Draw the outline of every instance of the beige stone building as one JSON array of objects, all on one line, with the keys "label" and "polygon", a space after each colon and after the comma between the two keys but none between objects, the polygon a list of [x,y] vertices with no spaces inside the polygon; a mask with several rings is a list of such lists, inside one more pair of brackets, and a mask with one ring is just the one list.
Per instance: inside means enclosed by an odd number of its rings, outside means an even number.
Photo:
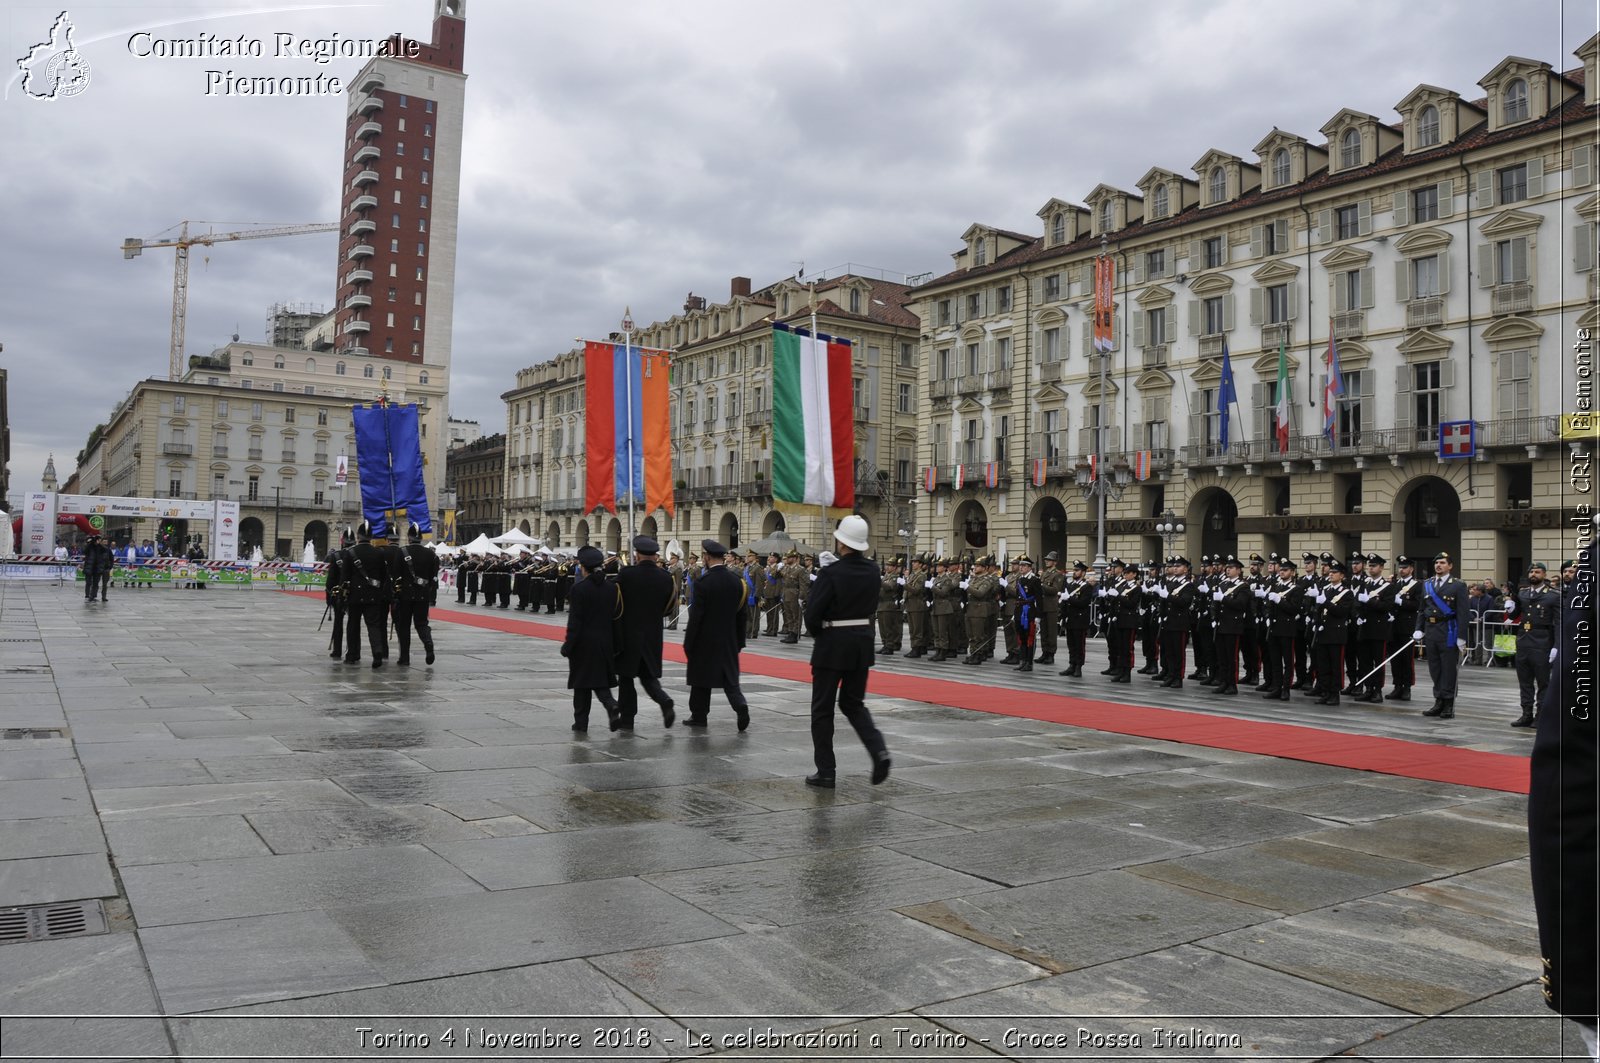
[{"label": "beige stone building", "polygon": [[[1171,548],[1182,553],[1362,551],[1459,556],[1458,573],[1501,579],[1573,553],[1564,519],[1586,496],[1572,470],[1593,445],[1576,439],[1561,415],[1579,412],[1581,341],[1597,323],[1596,222],[1600,220],[1596,37],[1577,52],[1584,66],[1564,73],[1541,61],[1510,57],[1486,73],[1474,94],[1422,84],[1397,103],[1393,120],[1344,107],[1311,138],[1275,129],[1244,156],[1213,148],[1188,167],[1153,166],[1129,189],[1099,184],[1078,205],[1054,198],[1041,207],[1042,236],[974,224],[963,233],[951,271],[913,289],[925,401],[917,401],[919,541],[944,552],[1061,552],[1067,561],[1096,557],[1097,499],[1085,496],[1092,454],[1109,489],[1106,553],[1145,560],[1167,551],[1160,527],[1168,511],[1185,526]],[[1090,343],[1093,259],[1104,250],[1116,263],[1115,347],[1102,366]],[[1441,459],[1441,425],[1475,423],[1476,459]],[[1281,451],[1274,432],[1280,347],[1289,364],[1290,440]],[[1323,434],[1330,331],[1336,347],[1343,393],[1333,397],[1332,439]],[[1225,349],[1239,402],[1230,407],[1226,448],[1219,404]],[[937,482],[932,493],[921,488],[931,466]]]},{"label": "beige stone building", "polygon": [[[819,332],[853,343],[857,510],[868,518],[876,548],[899,553],[916,535],[912,504],[917,456],[917,320],[907,311],[905,284],[848,273],[808,284],[790,278],[754,292],[747,278],[734,278],[725,303],[690,295],[681,314],[640,327],[633,335],[635,345],[674,351],[671,402],[676,514],[637,512],[639,531],[692,545],[709,536],[729,544],[745,544],[779,530],[819,547],[830,545],[833,514],[825,531],[820,510],[775,500],[771,495],[772,328],[775,321],[806,327],[814,304]],[[584,512],[583,351],[575,349],[518,373],[516,387],[506,393],[506,522],[563,547],[594,542],[615,550],[626,539],[627,513]]]}]

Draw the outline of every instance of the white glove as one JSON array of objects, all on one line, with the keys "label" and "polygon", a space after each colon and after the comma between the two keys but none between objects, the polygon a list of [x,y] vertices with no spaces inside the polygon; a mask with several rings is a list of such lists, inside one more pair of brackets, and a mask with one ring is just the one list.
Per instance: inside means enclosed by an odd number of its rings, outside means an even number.
[{"label": "white glove", "polygon": [[967,580],[963,580],[959,582],[959,588],[964,590],[968,589],[969,581]]},{"label": "white glove", "polygon": [[896,579],[896,584],[901,587],[905,586],[905,580],[902,576]]},{"label": "white glove", "polygon": [[1203,582],[1198,585],[1198,591],[1203,594],[1209,591],[1208,583]]},{"label": "white glove", "polygon": [[1097,597],[1105,597],[1107,593],[1104,588],[1097,588],[1096,593]]},{"label": "white glove", "polygon": [[809,580],[813,582],[817,580],[818,576],[816,573],[811,573],[809,576]]},{"label": "white glove", "polygon": [[1462,639],[1457,639],[1457,646],[1458,650],[1465,650],[1467,646],[1466,640]]},{"label": "white glove", "polygon": [[1397,594],[1394,599],[1397,606],[1403,606],[1404,602],[1404,594]]},{"label": "white glove", "polygon": [[1000,577],[999,582],[999,586],[1002,588],[1006,588],[1008,585],[1008,581],[1006,577]]},{"label": "white glove", "polygon": [[1212,594],[1213,600],[1217,602],[1221,602],[1224,596],[1222,591],[1217,591]]},{"label": "white glove", "polygon": [[1281,602],[1281,594],[1277,592],[1271,592],[1266,596],[1269,601],[1273,603],[1277,603]]},{"label": "white glove", "polygon": [[1115,598],[1120,596],[1120,592],[1115,589],[1108,589],[1106,593],[1107,596]]},{"label": "white glove", "polygon": [[1416,642],[1421,642],[1423,637],[1422,631],[1420,629],[1413,632],[1412,639]]},{"label": "white glove", "polygon": [[1315,602],[1319,604],[1325,603],[1325,594],[1320,590],[1315,596]]},{"label": "white glove", "polygon": [[1367,592],[1363,592],[1358,595],[1358,601],[1361,603],[1368,603],[1370,596]]},{"label": "white glove", "polygon": [[1507,598],[1504,603],[1506,613],[1514,612],[1516,607],[1513,599]]},{"label": "white glove", "polygon": [[1549,663],[1553,664],[1556,659],[1558,651],[1553,648],[1550,652]]},{"label": "white glove", "polygon": [[1069,595],[1067,591],[1064,590],[1058,594],[1058,601],[1065,603]]},{"label": "white glove", "polygon": [[1255,596],[1258,598],[1265,598],[1268,596],[1268,592],[1263,588],[1258,587],[1254,591]]}]

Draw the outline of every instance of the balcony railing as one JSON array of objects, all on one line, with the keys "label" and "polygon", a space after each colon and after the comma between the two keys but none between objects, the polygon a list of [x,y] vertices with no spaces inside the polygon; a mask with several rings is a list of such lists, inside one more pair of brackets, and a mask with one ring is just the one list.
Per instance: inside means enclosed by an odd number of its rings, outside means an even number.
[{"label": "balcony railing", "polygon": [[329,456],[327,452],[314,452],[314,464],[319,465],[324,465],[328,464]]},{"label": "balcony railing", "polygon": [[360,139],[378,135],[382,132],[382,127],[380,123],[376,121],[367,121],[357,128],[357,135]]},{"label": "balcony railing", "polygon": [[743,415],[743,423],[745,427],[760,427],[771,423],[773,412],[769,409],[747,409]]},{"label": "balcony railing", "polygon": [[861,422],[871,421],[871,407],[858,404],[854,406],[854,420]]},{"label": "balcony railing", "polygon": [[1561,438],[1561,424],[1559,414],[1502,419],[1477,423],[1477,442],[1479,447],[1524,446],[1559,442]]},{"label": "balcony railing", "polygon": [[955,393],[955,379],[934,379],[928,382],[928,391],[930,399],[947,399]]},{"label": "balcony railing", "polygon": [[1198,349],[1200,358],[1220,358],[1225,342],[1226,336],[1220,332],[1216,334],[1206,335],[1199,337]]},{"label": "balcony railing", "polygon": [[1333,328],[1335,339],[1342,339],[1358,338],[1364,336],[1366,332],[1365,319],[1366,315],[1364,310],[1350,310],[1337,313],[1333,316]]},{"label": "balcony railing", "polygon": [[1168,363],[1168,347],[1164,344],[1148,345],[1141,349],[1141,363],[1143,369],[1164,368]]},{"label": "balcony railing", "polygon": [[1531,284],[1525,282],[1496,285],[1492,290],[1491,305],[1491,312],[1496,315],[1527,312],[1533,310],[1533,294]]},{"label": "balcony railing", "polygon": [[[963,473],[966,487],[986,487],[986,473],[989,462],[970,462],[963,464]],[[998,470],[998,488],[1006,488],[1010,482],[1010,475],[1003,462]]]},{"label": "balcony railing", "polygon": [[360,101],[356,109],[358,113],[364,116],[369,115],[382,109],[384,105],[382,98],[376,96],[368,95]]},{"label": "balcony railing", "polygon": [[[1091,427],[1079,428],[1079,452],[1085,456],[1095,454],[1097,450],[1096,432],[1101,430]],[[1121,451],[1121,431],[1120,426],[1111,426],[1103,430],[1104,442],[1103,453],[1110,455]]]},{"label": "balcony railing", "polygon": [[514,458],[515,467],[527,469],[531,467],[532,463],[531,455],[521,455]]},{"label": "balcony railing", "polygon": [[193,445],[174,443],[166,443],[162,445],[162,454],[166,456],[189,457],[193,454]]},{"label": "balcony railing", "polygon": [[259,461],[263,459],[263,451],[258,448],[252,448],[247,451],[247,460],[254,461]]},{"label": "balcony railing", "polygon": [[287,449],[282,451],[281,461],[285,463],[294,463],[296,460],[296,451]]},{"label": "balcony railing", "polygon": [[984,374],[969,374],[955,379],[956,393],[963,395],[977,394],[985,389]]},{"label": "balcony railing", "polygon": [[1040,363],[1038,367],[1039,373],[1040,382],[1051,382],[1060,381],[1062,374],[1062,363],[1058,361]]},{"label": "balcony railing", "polygon": [[1263,325],[1261,329],[1260,346],[1265,351],[1277,350],[1281,346],[1292,345],[1292,324],[1288,322],[1275,322]]},{"label": "balcony railing", "polygon": [[1440,297],[1435,296],[1410,300],[1406,304],[1406,328],[1421,328],[1441,325],[1443,321],[1444,300]]},{"label": "balcony railing", "polygon": [[772,491],[770,483],[763,479],[747,481],[739,487],[739,496],[746,499],[759,499],[771,497]]},{"label": "balcony railing", "polygon": [[533,450],[528,456],[529,460],[532,465],[541,465],[544,460],[544,456],[542,450]]},{"label": "balcony railing", "polygon": [[226,459],[229,455],[229,447],[225,446],[213,446],[213,458]]}]

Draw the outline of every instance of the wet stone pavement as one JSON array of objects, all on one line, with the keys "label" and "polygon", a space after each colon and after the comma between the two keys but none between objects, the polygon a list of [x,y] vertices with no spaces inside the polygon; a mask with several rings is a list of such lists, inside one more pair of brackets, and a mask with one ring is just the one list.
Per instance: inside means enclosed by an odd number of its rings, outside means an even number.
[{"label": "wet stone pavement", "polygon": [[[802,661],[807,648],[758,639],[745,655],[753,724],[741,735],[719,695],[707,730],[665,729],[647,701],[636,733],[572,735],[564,663],[551,640],[437,618],[438,663],[376,670],[329,661],[320,603],[269,591],[113,590],[110,603],[86,605],[74,587],[0,583],[0,727],[27,731],[0,743],[0,909],[101,901],[108,932],[0,944],[0,1055],[7,1059],[88,1058],[870,1058],[1547,1059],[1578,1050],[1575,1030],[1542,1008],[1520,796],[884,698],[870,700],[896,760],[889,781],[870,787],[866,756],[841,719],[839,788],[812,790],[806,685],[758,674],[760,657]],[[1451,728],[1420,718],[1417,705],[1314,707],[1164,691],[1161,706],[1523,754],[1529,737],[1505,727],[1515,710],[1514,680],[1493,668],[1471,671]],[[1153,690],[979,668],[879,658],[890,671],[1153,705]],[[684,709],[683,667],[669,662],[664,683]]]}]

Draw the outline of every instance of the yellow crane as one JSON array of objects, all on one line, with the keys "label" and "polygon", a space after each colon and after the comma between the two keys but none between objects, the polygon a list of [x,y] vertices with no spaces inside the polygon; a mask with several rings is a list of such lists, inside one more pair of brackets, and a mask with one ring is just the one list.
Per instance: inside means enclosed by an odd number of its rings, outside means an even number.
[{"label": "yellow crane", "polygon": [[176,381],[182,376],[185,339],[187,294],[189,263],[189,249],[194,246],[212,246],[218,243],[335,231],[339,226],[337,222],[278,225],[228,232],[217,232],[209,229],[203,233],[190,236],[189,225],[210,225],[214,223],[184,220],[180,225],[178,237],[171,239],[150,239],[128,238],[123,241],[122,248],[125,260],[137,257],[147,248],[175,248],[175,256],[169,370],[169,379]]}]

